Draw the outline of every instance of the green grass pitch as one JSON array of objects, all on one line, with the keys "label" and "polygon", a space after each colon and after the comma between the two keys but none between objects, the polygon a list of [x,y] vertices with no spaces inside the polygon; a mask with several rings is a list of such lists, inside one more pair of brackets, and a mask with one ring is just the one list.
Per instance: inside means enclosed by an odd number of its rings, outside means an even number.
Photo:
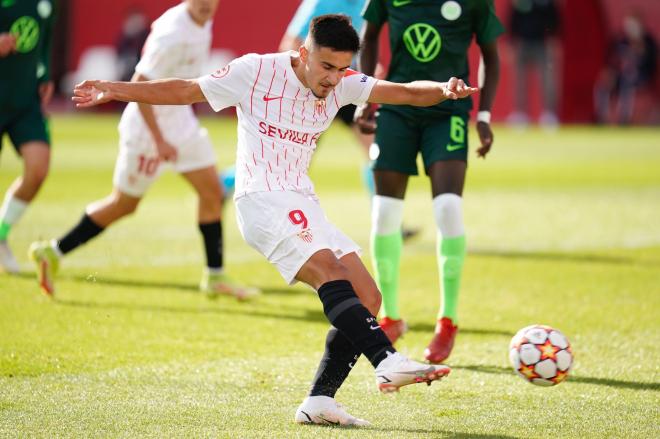
[{"label": "green grass pitch", "polygon": [[[315,293],[303,286],[287,287],[274,269],[240,239],[231,203],[225,211],[227,268],[234,277],[262,288],[265,293],[259,300],[242,304],[228,298],[210,300],[195,291],[203,263],[202,243],[195,222],[196,198],[179,176],[166,173],[147,195],[138,212],[63,260],[54,301],[40,295],[25,253],[32,240],[57,237],[78,221],[86,204],[110,192],[117,138],[117,115],[53,117],[53,169],[36,202],[13,231],[9,240],[25,270],[19,277],[0,274],[0,437],[224,437],[228,438],[345,437],[365,438],[660,437],[660,133],[659,129],[568,127],[550,135],[533,129],[519,134],[497,125],[495,147],[485,162],[472,156],[464,201],[469,253],[464,271],[457,345],[448,363],[454,370],[447,379],[430,387],[410,386],[393,396],[379,395],[369,363],[362,358],[336,398],[353,413],[374,423],[367,430],[301,426],[292,423],[295,410],[305,394],[322,351],[327,324]],[[422,229],[420,237],[405,245],[402,267],[402,312],[412,328],[397,348],[418,359],[431,336],[439,300],[433,220],[427,179],[413,179],[405,206],[405,224]],[[368,267],[369,201],[359,180],[363,157],[347,129],[337,124],[325,135],[312,167],[318,193],[329,218],[363,246]],[[553,388],[535,387],[515,376],[508,365],[507,350],[510,338],[520,327],[540,322],[560,328],[573,344],[575,364],[569,381]],[[236,137],[233,119],[205,119],[223,167],[233,161]],[[6,138],[0,165],[0,188],[3,193],[22,167]]]}]

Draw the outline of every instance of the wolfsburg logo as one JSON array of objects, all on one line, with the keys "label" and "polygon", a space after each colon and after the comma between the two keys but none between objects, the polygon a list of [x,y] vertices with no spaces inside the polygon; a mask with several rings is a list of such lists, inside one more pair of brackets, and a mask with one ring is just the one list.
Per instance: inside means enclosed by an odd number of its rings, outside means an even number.
[{"label": "wolfsburg logo", "polygon": [[412,56],[418,61],[423,63],[431,61],[436,58],[441,48],[441,38],[437,30],[433,27],[425,23],[417,23],[408,27],[403,34],[403,39],[406,47]]}]

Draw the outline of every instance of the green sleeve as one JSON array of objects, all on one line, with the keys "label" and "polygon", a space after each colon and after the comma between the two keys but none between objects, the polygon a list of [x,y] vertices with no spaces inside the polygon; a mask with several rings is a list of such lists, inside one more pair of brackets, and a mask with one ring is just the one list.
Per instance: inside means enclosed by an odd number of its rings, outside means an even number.
[{"label": "green sleeve", "polygon": [[37,74],[38,82],[42,83],[50,81],[50,68],[52,44],[52,28],[55,21],[55,11],[49,18],[43,29],[43,39],[39,56],[39,62],[37,68]]},{"label": "green sleeve", "polygon": [[474,7],[474,26],[473,31],[476,36],[476,40],[479,45],[491,43],[500,35],[504,32],[504,28],[496,14],[493,0],[477,0]]},{"label": "green sleeve", "polygon": [[388,15],[387,11],[386,0],[369,0],[362,14],[363,18],[367,21],[373,24],[381,26],[388,21]]}]

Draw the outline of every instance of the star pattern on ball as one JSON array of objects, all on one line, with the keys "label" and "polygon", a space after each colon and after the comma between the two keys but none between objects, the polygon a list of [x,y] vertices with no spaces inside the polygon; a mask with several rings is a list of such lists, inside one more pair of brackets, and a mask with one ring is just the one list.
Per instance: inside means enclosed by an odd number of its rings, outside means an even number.
[{"label": "star pattern on ball", "polygon": [[540,376],[536,373],[534,369],[534,365],[528,366],[523,364],[518,370],[518,371],[526,377],[530,381],[535,378],[539,378]]},{"label": "star pattern on ball", "polygon": [[541,360],[548,359],[556,360],[556,354],[560,349],[552,344],[548,339],[544,344],[540,345],[536,345],[537,349],[539,349],[541,353]]}]

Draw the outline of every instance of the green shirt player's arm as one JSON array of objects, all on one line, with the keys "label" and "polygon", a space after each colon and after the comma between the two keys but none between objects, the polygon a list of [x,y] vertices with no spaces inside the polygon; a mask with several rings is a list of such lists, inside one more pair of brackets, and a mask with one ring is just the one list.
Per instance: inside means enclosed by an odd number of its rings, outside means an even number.
[{"label": "green shirt player's arm", "polygon": [[37,74],[38,82],[43,83],[51,81],[50,70],[52,43],[52,30],[55,18],[55,12],[48,19],[43,30],[43,38],[39,57],[39,61],[36,74]]},{"label": "green shirt player's arm", "polygon": [[378,62],[379,48],[379,37],[382,27],[387,20],[387,10],[384,0],[370,0],[367,4],[363,13],[365,20],[365,24],[362,29],[360,54],[358,60],[358,69],[362,72],[373,77]]},{"label": "green shirt player's arm", "polygon": [[[476,1],[473,11],[473,31],[481,51],[484,74],[481,95],[479,103],[479,111],[490,112],[494,101],[499,77],[499,58],[497,50],[497,37],[505,31],[495,12],[493,0]],[[489,152],[494,140],[488,117],[480,121],[478,115],[477,128],[480,139],[481,147],[477,149],[478,156],[485,157]]]},{"label": "green shirt player's arm", "polygon": [[87,80],[75,86],[73,100],[77,107],[90,107],[108,102],[113,100],[127,102],[138,102],[155,105],[187,105],[207,101],[196,79],[187,80],[185,79],[171,78],[148,81],[136,82],[127,82],[96,80]]}]

